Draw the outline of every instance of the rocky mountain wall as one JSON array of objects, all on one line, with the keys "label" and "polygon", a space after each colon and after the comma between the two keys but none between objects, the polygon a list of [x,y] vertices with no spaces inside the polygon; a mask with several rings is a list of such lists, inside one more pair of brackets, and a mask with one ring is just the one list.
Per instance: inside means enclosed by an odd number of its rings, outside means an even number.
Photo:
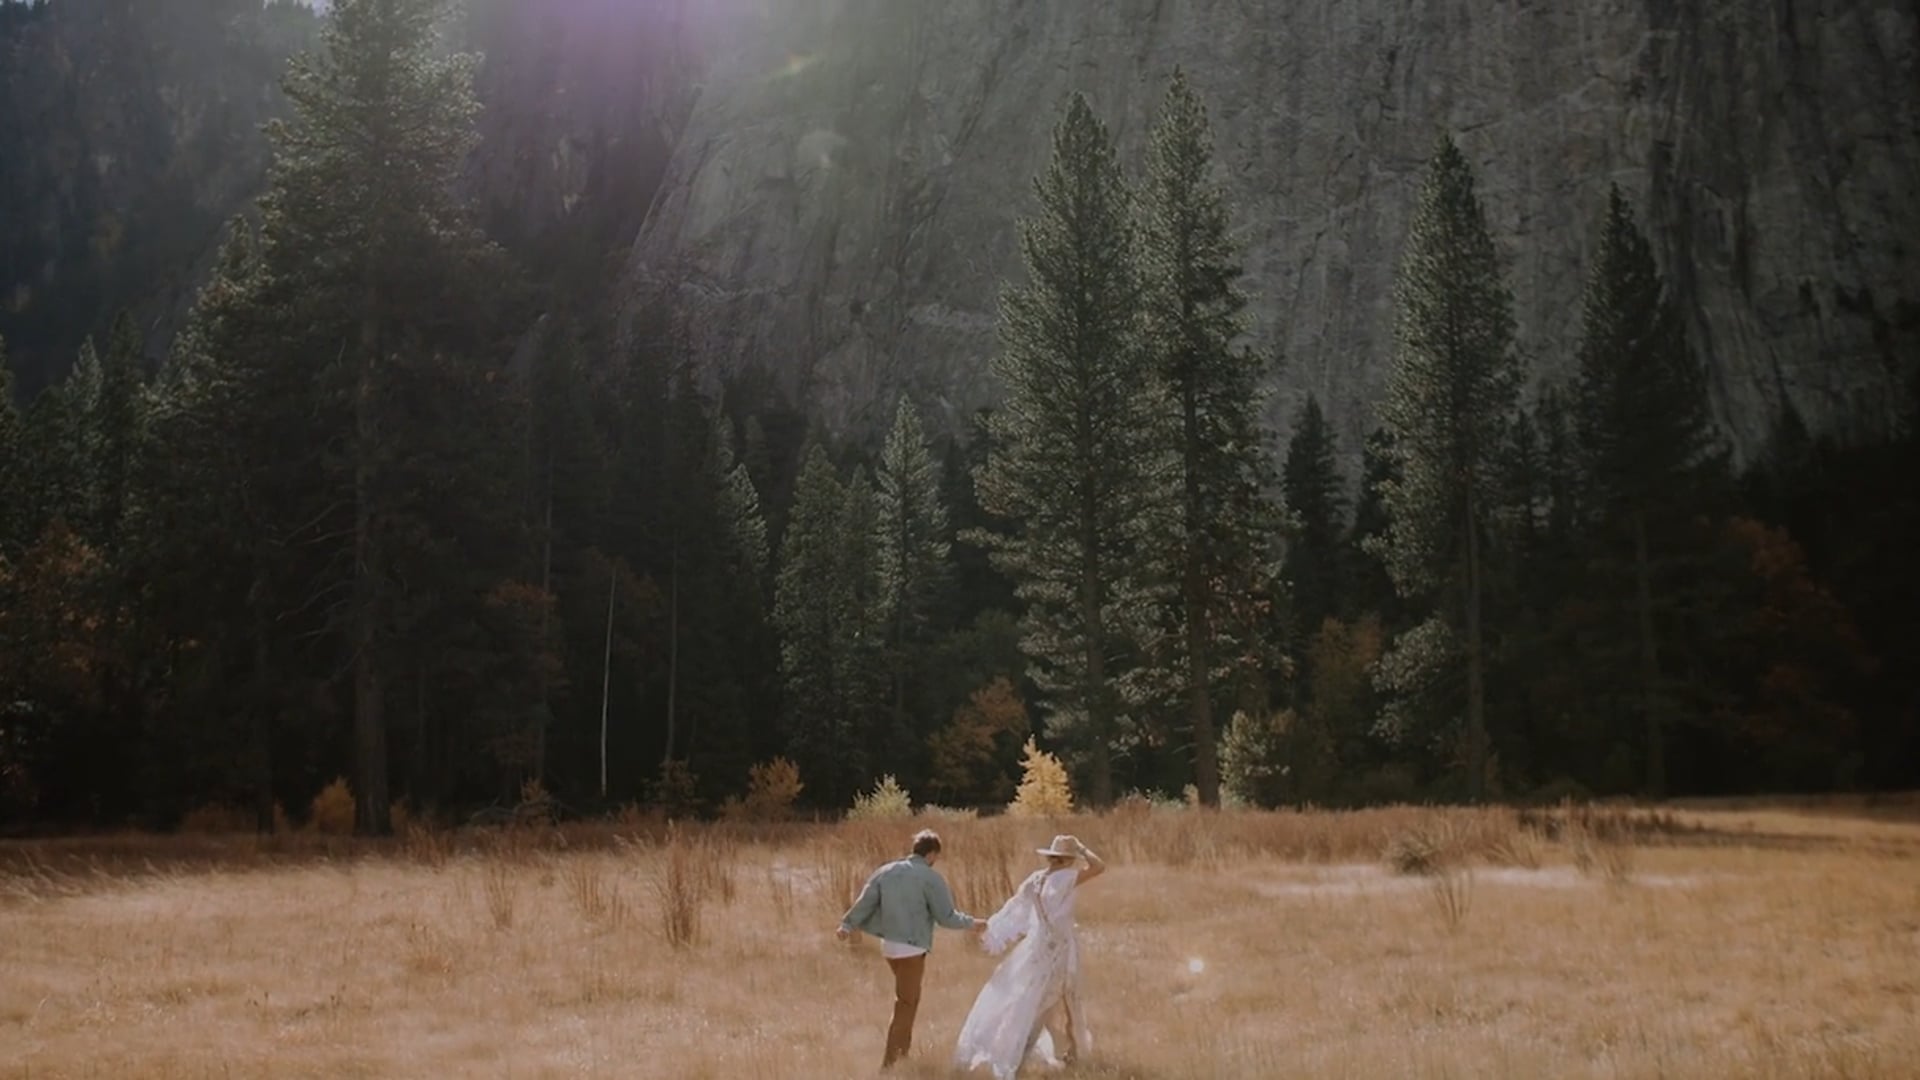
[{"label": "rocky mountain wall", "polygon": [[130,308],[148,330],[150,352],[160,353],[208,268],[224,222],[258,190],[268,159],[258,127],[284,106],[277,84],[287,56],[311,40],[316,22],[306,8],[248,0],[60,0],[33,14],[19,12],[0,35],[0,324],[29,392],[67,367],[83,335],[104,330],[119,308]]},{"label": "rocky mountain wall", "polygon": [[1787,401],[1816,429],[1861,437],[1894,424],[1903,380],[1920,355],[1920,6],[1909,0],[1131,0],[756,0],[731,12],[652,212],[629,258],[622,293],[628,315],[664,293],[683,303],[698,350],[715,374],[764,368],[830,426],[859,435],[877,430],[905,390],[957,429],[996,392],[987,373],[1000,286],[1020,272],[1014,237],[1063,97],[1082,90],[1115,130],[1125,159],[1135,170],[1168,72],[1182,64],[1211,105],[1221,166],[1236,197],[1257,337],[1285,352],[1273,410],[1282,422],[1309,391],[1326,402],[1349,455],[1370,426],[1391,351],[1391,288],[1418,175],[1440,132],[1454,131],[1472,161],[1509,271],[1524,345],[1549,380],[1569,372],[1585,266],[1608,182],[1619,182],[1640,208],[1710,370],[1713,404],[1739,451],[1754,453]]}]

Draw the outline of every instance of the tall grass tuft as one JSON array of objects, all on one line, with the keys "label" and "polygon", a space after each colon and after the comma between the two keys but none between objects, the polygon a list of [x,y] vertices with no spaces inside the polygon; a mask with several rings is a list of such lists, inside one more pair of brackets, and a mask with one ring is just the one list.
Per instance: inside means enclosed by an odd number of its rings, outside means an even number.
[{"label": "tall grass tuft", "polygon": [[1384,852],[1384,860],[1396,874],[1426,876],[1435,875],[1457,858],[1459,842],[1450,823],[1443,817],[1415,824],[1396,833],[1389,842]]},{"label": "tall grass tuft", "polygon": [[783,926],[791,925],[793,919],[794,897],[794,888],[790,872],[781,868],[769,867],[767,871],[767,881],[770,899],[779,924]]},{"label": "tall grass tuft", "polygon": [[1428,883],[1428,895],[1443,926],[1449,933],[1458,932],[1471,906],[1474,884],[1474,877],[1471,868],[1449,863],[1442,866],[1433,874]]},{"label": "tall grass tuft", "polygon": [[590,924],[609,930],[620,930],[628,921],[628,909],[616,886],[607,876],[604,865],[598,858],[582,856],[566,861],[564,875],[568,894],[581,917]]},{"label": "tall grass tuft", "polygon": [[655,885],[660,908],[662,934],[668,945],[676,950],[690,948],[699,943],[701,932],[701,916],[705,897],[702,892],[697,854],[677,826],[670,828],[663,852],[664,863]]},{"label": "tall grass tuft", "polygon": [[494,928],[503,931],[511,929],[515,921],[517,897],[517,885],[514,865],[504,858],[497,855],[482,858],[480,865],[481,886],[487,910]]}]

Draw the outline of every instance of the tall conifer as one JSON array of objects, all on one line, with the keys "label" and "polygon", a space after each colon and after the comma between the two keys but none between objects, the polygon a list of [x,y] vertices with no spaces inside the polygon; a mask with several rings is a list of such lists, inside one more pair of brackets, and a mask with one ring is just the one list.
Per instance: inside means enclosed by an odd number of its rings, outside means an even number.
[{"label": "tall conifer", "polygon": [[1139,316],[1142,301],[1130,200],[1107,129],[1077,93],[1054,131],[1051,161],[1036,182],[1039,212],[1021,224],[1020,243],[1028,280],[1004,293],[1001,311],[1001,351],[992,366],[1005,391],[1004,404],[989,417],[989,455],[977,478],[981,506],[1008,525],[987,537],[995,565],[1012,580],[1024,608],[1022,648],[1051,710],[1050,723],[1087,770],[1091,802],[1106,804],[1114,795],[1112,753],[1127,706],[1124,684],[1139,667],[1139,634],[1156,619],[1160,598],[1151,587],[1150,549],[1168,480],[1165,397],[1157,392],[1151,355],[1143,346]]},{"label": "tall conifer", "polygon": [[1392,437],[1397,476],[1382,486],[1390,522],[1381,550],[1400,593],[1430,603],[1431,619],[1407,637],[1398,682],[1403,688],[1433,682],[1407,674],[1406,661],[1451,663],[1447,653],[1462,652],[1466,670],[1464,759],[1470,796],[1484,794],[1488,741],[1485,720],[1486,627],[1482,624],[1490,526],[1499,510],[1508,418],[1517,408],[1520,380],[1511,303],[1470,167],[1451,138],[1444,138],[1430,164],[1418,198],[1397,283],[1396,350],[1381,413]]}]

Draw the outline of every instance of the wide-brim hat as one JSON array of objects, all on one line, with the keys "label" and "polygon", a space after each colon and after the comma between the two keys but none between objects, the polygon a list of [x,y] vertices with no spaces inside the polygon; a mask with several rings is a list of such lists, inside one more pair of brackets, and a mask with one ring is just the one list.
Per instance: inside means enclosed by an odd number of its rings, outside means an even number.
[{"label": "wide-brim hat", "polygon": [[1063,834],[1055,836],[1050,847],[1036,849],[1037,854],[1050,857],[1062,857],[1071,858],[1077,856],[1077,849],[1073,844],[1073,837]]}]

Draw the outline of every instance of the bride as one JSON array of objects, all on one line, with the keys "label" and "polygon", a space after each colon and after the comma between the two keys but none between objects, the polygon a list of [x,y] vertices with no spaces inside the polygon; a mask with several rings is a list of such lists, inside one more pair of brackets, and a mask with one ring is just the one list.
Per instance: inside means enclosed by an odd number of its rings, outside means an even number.
[{"label": "bride", "polygon": [[[987,1066],[997,1080],[1008,1080],[1029,1060],[1052,1067],[1073,1062],[1091,1050],[1091,1035],[1080,999],[1081,972],[1074,918],[1076,889],[1105,871],[1104,862],[1073,836],[1062,835],[1037,853],[1047,858],[1047,866],[1031,875],[989,921],[982,945],[995,956],[1014,945],[980,992],[960,1034],[954,1062],[964,1072]],[[1075,866],[1081,857],[1087,862],[1084,870]]]}]

